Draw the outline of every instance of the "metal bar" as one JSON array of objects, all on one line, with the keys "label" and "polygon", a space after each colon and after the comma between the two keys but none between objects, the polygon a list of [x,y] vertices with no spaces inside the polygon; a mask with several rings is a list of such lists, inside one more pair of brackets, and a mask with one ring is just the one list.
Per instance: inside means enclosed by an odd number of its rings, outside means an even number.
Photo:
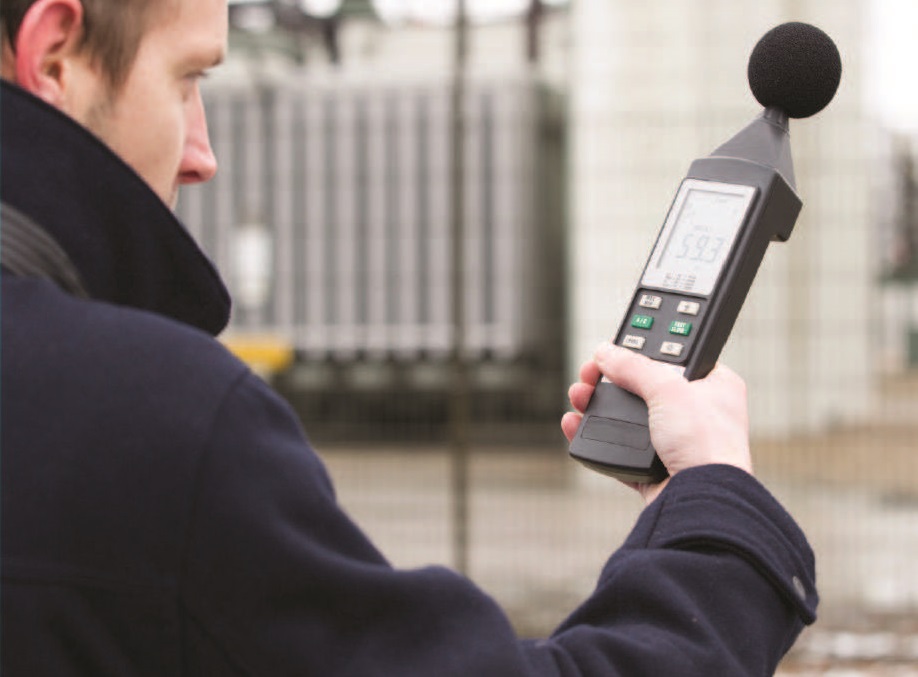
[{"label": "metal bar", "polygon": [[469,531],[469,384],[465,347],[466,322],[465,309],[465,155],[465,125],[466,73],[468,30],[465,0],[458,0],[454,36],[454,66],[451,97],[451,192],[452,270],[451,301],[453,330],[451,408],[451,480],[454,566],[459,572],[469,573],[468,535]]}]

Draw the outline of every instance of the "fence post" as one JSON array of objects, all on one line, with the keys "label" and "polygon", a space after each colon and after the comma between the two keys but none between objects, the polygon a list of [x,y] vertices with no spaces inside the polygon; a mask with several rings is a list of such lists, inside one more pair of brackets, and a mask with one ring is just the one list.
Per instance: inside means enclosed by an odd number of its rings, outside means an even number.
[{"label": "fence post", "polygon": [[469,528],[469,448],[470,403],[468,366],[466,356],[465,272],[466,268],[465,243],[465,127],[466,73],[468,27],[465,0],[458,0],[454,31],[454,58],[451,97],[451,208],[452,279],[451,288],[452,330],[452,379],[450,403],[450,451],[453,549],[454,565],[459,572],[466,574],[469,569],[468,536]]}]

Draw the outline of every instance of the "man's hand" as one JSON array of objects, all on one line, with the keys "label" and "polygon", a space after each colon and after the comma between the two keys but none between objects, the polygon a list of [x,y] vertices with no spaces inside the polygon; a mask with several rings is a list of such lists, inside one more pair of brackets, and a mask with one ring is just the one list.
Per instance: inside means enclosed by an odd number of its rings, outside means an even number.
[{"label": "man's hand", "polygon": [[[651,360],[642,355],[606,342],[597,348],[594,359],[582,364],[579,383],[572,384],[568,396],[577,412],[568,412],[562,419],[562,429],[569,441],[573,438],[601,374],[617,385],[641,397],[648,405],[651,441],[671,476],[689,467],[710,464],[730,464],[752,473],[745,385],[741,378],[727,367],[719,365],[704,379],[689,382],[672,366]],[[647,503],[651,502],[665,485],[665,481],[657,485],[635,485]]]}]

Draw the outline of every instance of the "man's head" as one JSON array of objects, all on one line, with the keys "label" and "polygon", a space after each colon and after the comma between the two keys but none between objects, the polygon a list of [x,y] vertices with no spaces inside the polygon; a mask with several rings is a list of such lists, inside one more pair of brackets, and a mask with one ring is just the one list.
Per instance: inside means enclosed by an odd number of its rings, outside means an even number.
[{"label": "man's head", "polygon": [[179,185],[209,180],[217,169],[210,146],[198,84],[201,77],[224,58],[227,36],[227,0],[3,0],[1,15],[3,22],[3,76],[71,116],[97,135],[138,172],[166,203],[174,206]]},{"label": "man's head", "polygon": [[[83,11],[83,29],[80,46],[90,55],[95,64],[108,79],[113,88],[118,88],[124,81],[132,64],[141,40],[151,20],[155,20],[156,14],[164,10],[172,2],[153,0],[81,0]],[[17,35],[27,13],[36,0],[4,0],[0,10],[0,19],[3,29],[3,40],[8,42],[14,50]]]}]

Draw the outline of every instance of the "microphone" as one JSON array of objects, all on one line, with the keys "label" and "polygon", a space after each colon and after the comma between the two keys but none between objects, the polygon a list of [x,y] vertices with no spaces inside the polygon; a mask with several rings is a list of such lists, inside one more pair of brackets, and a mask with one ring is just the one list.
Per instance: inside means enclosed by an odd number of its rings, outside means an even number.
[{"label": "microphone", "polygon": [[[833,99],[841,79],[841,60],[835,44],[823,31],[806,23],[788,22],[769,30],[754,47],[748,62],[748,81],[755,97],[765,111],[708,156],[696,159],[679,187],[613,343],[681,368],[687,380],[703,379],[716,364],[770,243],[788,241],[802,206],[795,183],[789,135],[789,118],[806,118],[820,111]],[[659,481],[668,474],[650,439],[647,405],[639,397],[602,378],[597,384],[578,431],[571,442],[570,456],[589,468],[626,481],[642,483]]]},{"label": "microphone", "polygon": [[[758,163],[776,170],[795,192],[796,188],[789,135],[789,118],[806,118],[818,113],[831,102],[839,86],[842,68],[839,52],[835,44],[827,34],[813,25],[801,22],[787,22],[774,27],[762,36],[751,52],[747,68],[748,81],[753,95],[765,109],[757,118],[714,151],[710,157],[734,158]],[[786,229],[778,229],[775,239],[784,242],[789,236],[794,221],[789,221]]]},{"label": "microphone", "polygon": [[758,42],[750,55],[747,72],[750,87],[756,100],[766,108],[777,108],[783,111],[791,118],[807,118],[824,109],[835,95],[840,82],[842,67],[838,49],[830,37],[817,27],[803,22],[788,22],[769,30]]}]

